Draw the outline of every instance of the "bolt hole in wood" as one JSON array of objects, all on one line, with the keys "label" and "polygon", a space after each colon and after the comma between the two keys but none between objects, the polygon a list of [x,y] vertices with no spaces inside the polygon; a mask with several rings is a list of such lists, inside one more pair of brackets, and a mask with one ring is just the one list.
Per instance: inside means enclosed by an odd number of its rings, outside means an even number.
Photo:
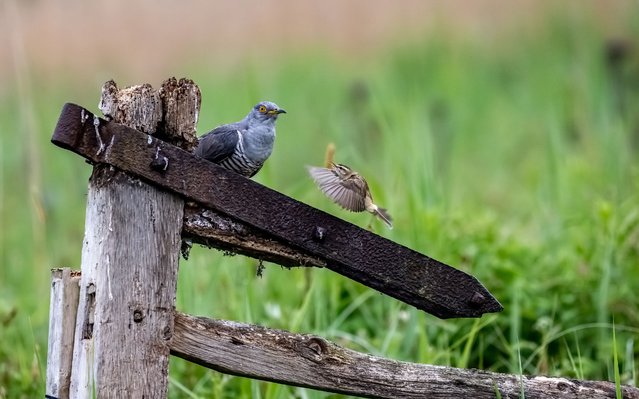
[{"label": "bolt hole in wood", "polygon": [[309,339],[306,343],[307,348],[308,348],[314,353],[318,356],[322,356],[325,351],[326,353],[327,347],[327,345],[325,341],[319,338],[315,337]]},{"label": "bolt hole in wood", "polygon": [[133,313],[133,319],[135,323],[140,323],[144,318],[144,313],[143,311],[139,309],[135,309]]},{"label": "bolt hole in wood", "polygon": [[164,327],[162,337],[163,335],[163,339],[167,341],[171,339],[173,335],[173,332],[171,326],[168,326],[168,325]]}]

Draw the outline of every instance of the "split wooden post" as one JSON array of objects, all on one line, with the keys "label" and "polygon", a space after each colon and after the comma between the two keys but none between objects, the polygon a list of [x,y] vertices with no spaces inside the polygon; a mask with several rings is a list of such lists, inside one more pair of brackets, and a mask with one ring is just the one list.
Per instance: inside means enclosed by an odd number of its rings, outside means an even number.
[{"label": "split wooden post", "polygon": [[[175,299],[184,202],[179,196],[159,189],[110,166],[97,164],[89,182],[78,314],[76,320],[70,398],[85,398],[94,395],[101,398],[132,397],[158,398],[167,396],[168,380],[169,342],[173,333]],[[195,128],[200,105],[200,91],[192,81],[169,79],[158,92],[147,84],[119,90],[112,80],[103,86],[100,107],[107,118],[151,135],[159,134],[190,151],[195,142]],[[149,167],[164,169],[171,167],[156,154],[155,159],[149,159]],[[98,151],[109,151],[110,142],[102,142],[97,124],[95,133],[100,144]],[[156,140],[149,136],[148,145],[152,146]]]},{"label": "split wooden post", "polygon": [[69,394],[74,340],[74,330],[78,305],[80,276],[77,272],[73,272],[68,268],[52,269],[48,345],[46,387],[46,394],[58,398],[68,398]]}]

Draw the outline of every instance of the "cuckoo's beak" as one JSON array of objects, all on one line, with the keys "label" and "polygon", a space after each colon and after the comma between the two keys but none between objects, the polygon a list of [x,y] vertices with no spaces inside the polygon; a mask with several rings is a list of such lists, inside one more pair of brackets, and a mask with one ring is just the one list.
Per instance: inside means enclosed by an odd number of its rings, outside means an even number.
[{"label": "cuckoo's beak", "polygon": [[268,111],[268,114],[275,115],[286,113],[288,113],[283,109],[276,109]]}]

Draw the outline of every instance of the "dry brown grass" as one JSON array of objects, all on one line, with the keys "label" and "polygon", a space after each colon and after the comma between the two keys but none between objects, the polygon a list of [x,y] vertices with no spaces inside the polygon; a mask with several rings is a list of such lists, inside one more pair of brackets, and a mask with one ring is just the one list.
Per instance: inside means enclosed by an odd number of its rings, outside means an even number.
[{"label": "dry brown grass", "polygon": [[[117,76],[121,78],[156,82],[170,75],[179,74],[183,65],[207,63],[219,67],[232,65],[247,56],[277,56],[282,52],[316,45],[343,54],[357,54],[379,48],[394,40],[407,40],[438,24],[452,26],[463,35],[490,35],[526,21],[533,21],[547,5],[566,7],[575,12],[585,8],[597,8],[610,25],[632,1],[585,0],[567,1],[520,0],[515,2],[504,0],[447,1],[443,0],[325,0],[318,2],[292,0],[234,1],[143,1],[111,0],[107,1],[53,0],[3,0],[0,25],[4,31],[0,38],[0,74],[10,83],[16,76],[15,65],[25,64],[29,72],[45,77],[54,77],[60,72],[102,81],[104,77]],[[12,59],[21,52],[25,60],[16,63]]]}]

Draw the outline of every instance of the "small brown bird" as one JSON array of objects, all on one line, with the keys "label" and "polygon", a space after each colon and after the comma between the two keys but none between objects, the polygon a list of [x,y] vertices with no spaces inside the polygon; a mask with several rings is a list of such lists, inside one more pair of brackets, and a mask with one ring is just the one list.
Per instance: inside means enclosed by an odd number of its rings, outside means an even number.
[{"label": "small brown bird", "polygon": [[370,190],[366,181],[362,176],[345,165],[334,163],[331,159],[330,168],[307,166],[309,173],[319,187],[322,192],[343,208],[350,211],[357,212],[367,211],[380,218],[392,230],[392,219],[386,210],[374,204]]}]

